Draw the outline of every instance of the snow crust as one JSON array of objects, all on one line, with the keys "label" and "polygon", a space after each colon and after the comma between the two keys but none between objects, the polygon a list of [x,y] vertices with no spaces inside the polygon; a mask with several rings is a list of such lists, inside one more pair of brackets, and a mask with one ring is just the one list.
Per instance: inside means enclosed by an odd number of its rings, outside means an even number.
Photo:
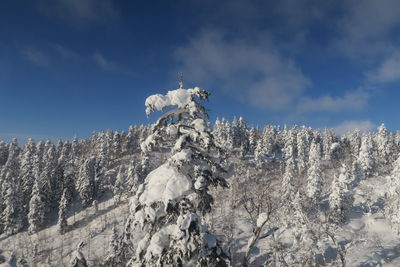
[{"label": "snow crust", "polygon": [[140,203],[150,205],[155,202],[162,201],[166,206],[169,201],[179,199],[190,193],[191,189],[191,180],[187,176],[182,174],[174,167],[167,164],[163,164],[158,168],[149,173],[147,177],[145,182],[146,184],[145,189],[139,199]]}]

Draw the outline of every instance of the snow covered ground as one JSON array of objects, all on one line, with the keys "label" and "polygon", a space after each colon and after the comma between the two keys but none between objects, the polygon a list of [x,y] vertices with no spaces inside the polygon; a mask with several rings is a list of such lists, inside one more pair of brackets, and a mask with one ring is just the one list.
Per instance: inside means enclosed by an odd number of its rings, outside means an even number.
[{"label": "snow covered ground", "polygon": [[18,258],[23,256],[31,266],[68,266],[72,254],[79,242],[83,241],[86,244],[82,250],[90,266],[95,266],[102,260],[108,249],[110,236],[112,235],[112,226],[115,225],[119,233],[123,233],[124,223],[129,211],[127,201],[122,201],[119,205],[115,205],[113,198],[99,203],[97,213],[93,207],[84,210],[68,218],[69,231],[63,235],[59,235],[57,224],[49,227],[35,234],[29,235],[26,231],[9,237],[3,235],[0,238],[0,247],[6,257],[9,258],[12,252],[16,252]]},{"label": "snow covered ground", "polygon": [[[29,235],[26,231],[9,237],[4,235],[0,236],[0,247],[6,257],[9,257],[14,250],[18,257],[22,256],[33,266],[68,266],[72,254],[79,242],[85,242],[83,252],[91,267],[102,261],[107,252],[114,224],[121,234],[124,227],[124,222],[129,212],[127,200],[124,200],[117,206],[112,198],[99,203],[99,208],[97,214],[93,206],[88,208],[68,218],[69,231],[63,235],[59,234],[57,226],[53,225],[35,234]],[[354,195],[355,199],[349,218],[337,235],[339,243],[344,244],[348,247],[346,258],[347,266],[400,266],[400,239],[392,229],[389,221],[384,217],[383,210],[385,204],[384,199],[388,184],[388,177],[373,177],[362,181],[355,189]],[[240,266],[245,253],[248,241],[252,235],[252,226],[251,222],[243,210],[238,208],[230,213],[233,224],[233,233],[234,239],[231,248],[234,266]],[[268,238],[259,241],[251,254],[252,266],[258,266],[264,261],[269,250]],[[227,227],[227,217],[213,218],[213,228],[218,232],[225,232],[222,228]],[[215,206],[214,216],[225,213],[226,217],[227,206]],[[332,250],[327,249],[324,254],[328,258],[337,256]]]}]

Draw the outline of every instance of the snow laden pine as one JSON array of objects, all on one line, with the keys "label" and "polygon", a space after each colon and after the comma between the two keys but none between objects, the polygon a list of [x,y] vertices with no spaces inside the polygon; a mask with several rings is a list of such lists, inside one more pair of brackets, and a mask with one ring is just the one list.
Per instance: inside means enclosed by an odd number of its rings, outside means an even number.
[{"label": "snow laden pine", "polygon": [[145,102],[147,116],[154,111],[161,111],[172,106],[177,107],[168,111],[161,116],[152,127],[151,133],[141,145],[142,152],[146,154],[160,146],[170,147],[171,155],[167,161],[159,167],[148,174],[143,184],[140,185],[130,204],[131,214],[126,226],[126,237],[135,251],[127,266],[228,266],[228,260],[216,236],[208,231],[207,227],[203,223],[203,215],[211,211],[213,199],[209,192],[209,185],[227,187],[227,181],[218,175],[225,170],[221,167],[220,150],[215,144],[210,130],[206,111],[199,100],[208,100],[208,92],[197,87],[190,89],[179,89],[170,91],[165,95],[158,94],[148,97]]},{"label": "snow laden pine", "polygon": [[319,144],[313,142],[311,145],[309,160],[310,168],[308,169],[307,186],[306,190],[307,195],[312,201],[312,202],[317,204],[321,201],[322,187],[323,187],[322,174],[320,164],[320,149]]},{"label": "snow laden pine", "polygon": [[385,212],[386,216],[388,217],[392,224],[393,229],[399,234],[400,232],[400,155],[394,163],[392,172],[389,178],[389,182],[388,191],[386,195],[386,199]]}]

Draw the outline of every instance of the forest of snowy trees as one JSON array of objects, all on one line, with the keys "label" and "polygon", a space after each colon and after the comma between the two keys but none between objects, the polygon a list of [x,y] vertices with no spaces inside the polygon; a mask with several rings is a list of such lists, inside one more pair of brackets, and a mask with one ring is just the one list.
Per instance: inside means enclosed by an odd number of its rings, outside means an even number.
[{"label": "forest of snowy trees", "polygon": [[[77,226],[68,224],[68,218],[88,208],[98,209],[98,204],[112,198],[117,207],[129,200],[129,212],[124,219],[124,229],[118,232],[115,228],[108,244],[110,248],[94,266],[341,266],[345,266],[349,250],[359,242],[353,239],[345,240],[341,232],[357,206],[363,214],[373,214],[379,212],[389,221],[394,233],[400,233],[400,132],[389,132],[383,124],[373,133],[361,133],[357,130],[341,136],[336,135],[332,129],[319,130],[302,126],[280,127],[271,125],[252,127],[242,118],[218,119],[210,126],[204,103],[210,93],[196,87],[191,89],[178,88],[165,95],[153,95],[146,99],[146,113],[161,113],[160,118],[151,126],[131,126],[127,132],[96,132],[88,139],[60,140],[56,143],[30,140],[22,146],[14,139],[10,143],[0,142],[0,243],[22,232],[32,235],[55,225],[58,230],[57,238],[61,238]],[[356,193],[368,179],[382,179],[387,176],[387,188],[380,205],[367,198],[361,202]],[[68,260],[71,266],[91,266],[84,253],[85,240],[76,245]],[[44,266],[35,261],[35,252],[25,255],[0,246],[0,250],[13,256],[20,266]],[[0,263],[7,259],[0,257]]]}]

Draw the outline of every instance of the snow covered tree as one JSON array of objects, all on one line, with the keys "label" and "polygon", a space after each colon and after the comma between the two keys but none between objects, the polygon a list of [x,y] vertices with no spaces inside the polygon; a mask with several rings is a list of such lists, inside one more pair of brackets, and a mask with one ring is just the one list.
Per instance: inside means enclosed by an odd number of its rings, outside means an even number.
[{"label": "snow covered tree", "polygon": [[293,212],[291,218],[291,229],[294,238],[293,243],[291,249],[291,259],[287,259],[287,263],[291,266],[315,266],[315,257],[318,252],[318,230],[307,217],[307,214],[304,209],[304,200],[300,192],[297,192],[294,198],[292,203],[293,207]]},{"label": "snow covered tree", "polygon": [[190,265],[209,266],[227,266],[227,260],[218,240],[215,235],[211,234],[202,222],[202,215],[211,211],[213,199],[209,192],[209,185],[227,187],[227,182],[218,174],[223,170],[221,166],[221,160],[208,125],[206,110],[198,100],[208,100],[209,93],[197,87],[190,89],[181,88],[170,91],[165,95],[152,95],[146,99],[146,111],[148,115],[156,110],[160,111],[171,106],[178,106],[160,117],[152,127],[152,132],[141,145],[142,151],[147,152],[158,144],[172,145],[172,156],[162,165],[148,174],[144,183],[139,188],[131,203],[131,216],[127,223],[125,235],[128,240],[139,240],[134,246],[135,252],[128,265],[133,266],[139,265],[182,266]]},{"label": "snow covered tree", "polygon": [[298,165],[299,173],[301,173],[305,171],[308,167],[308,152],[310,145],[310,138],[308,130],[304,127],[305,126],[301,127],[297,134],[297,141],[298,161]]},{"label": "snow covered tree", "polygon": [[[6,198],[9,197],[9,192],[7,192],[9,189],[8,185],[12,184],[13,188],[12,190],[15,194],[15,200],[21,201],[21,194],[20,196],[21,188],[21,179],[19,178],[20,172],[20,153],[21,149],[18,147],[18,143],[15,137],[8,146],[8,156],[5,165],[1,168],[0,179],[1,184],[0,189],[0,215],[6,207]],[[22,202],[18,202],[18,205],[22,205]],[[18,207],[22,209],[22,206]]]},{"label": "snow covered tree", "polygon": [[375,136],[377,148],[377,152],[379,159],[379,161],[382,166],[382,167],[386,167],[391,161],[392,163],[393,145],[393,140],[391,135],[387,130],[384,124],[382,124],[378,127],[378,131]]},{"label": "snow covered tree", "polygon": [[349,139],[350,147],[353,158],[357,159],[360,151],[361,141],[361,135],[359,130],[357,129],[351,133],[348,138]]},{"label": "snow covered tree", "polygon": [[310,167],[308,170],[307,187],[306,189],[307,195],[312,201],[312,202],[317,204],[319,203],[321,199],[322,187],[323,186],[322,179],[322,174],[320,164],[320,152],[319,145],[312,141],[309,158],[309,163]]},{"label": "snow covered tree", "polygon": [[370,134],[363,134],[362,139],[358,160],[362,167],[364,171],[365,177],[369,177],[371,176],[375,166],[373,148],[372,138]]},{"label": "snow covered tree", "polygon": [[79,170],[77,185],[77,189],[79,193],[83,206],[87,207],[91,205],[93,200],[95,199],[97,189],[95,179],[95,172],[96,158],[94,157],[90,157],[89,159],[85,160],[80,169]]},{"label": "snow covered tree", "polygon": [[351,187],[354,187],[358,185],[361,181],[365,179],[364,172],[362,166],[358,161],[359,160],[355,160],[352,165],[351,174],[352,176],[351,181],[352,179]]},{"label": "snow covered tree", "polygon": [[231,127],[228,121],[224,118],[220,119],[222,120],[217,119],[214,126],[213,133],[215,142],[218,146],[223,148],[228,151],[230,151],[233,147],[233,139]]},{"label": "snow covered tree", "polygon": [[108,267],[119,266],[123,266],[124,264],[124,260],[119,257],[121,257],[120,252],[121,254],[121,238],[118,234],[117,229],[115,225],[114,224],[112,230],[113,232],[111,236],[110,235],[109,246],[107,256],[103,265],[104,266]]},{"label": "snow covered tree", "polygon": [[117,204],[118,203],[120,202],[121,198],[125,191],[127,185],[126,182],[126,175],[124,172],[123,168],[120,166],[118,172],[113,190],[114,198]]},{"label": "snow covered tree", "polygon": [[114,160],[115,158],[119,158],[121,154],[122,148],[122,142],[120,133],[117,131],[114,133],[112,147],[113,156]]},{"label": "snow covered tree", "polygon": [[391,222],[393,229],[400,235],[400,155],[393,165],[393,169],[389,178],[388,191],[386,196],[385,213]]},{"label": "snow covered tree", "polygon": [[330,129],[326,129],[324,130],[323,139],[323,143],[322,141],[323,147],[323,155],[325,160],[330,160],[332,144],[336,142],[336,137],[334,132]]},{"label": "snow covered tree", "polygon": [[249,152],[250,154],[254,154],[255,149],[257,145],[257,141],[259,140],[259,132],[258,128],[252,127],[251,127],[249,131],[249,138],[248,142],[249,146]]},{"label": "snow covered tree", "polygon": [[43,196],[43,200],[45,203],[48,209],[57,207],[58,200],[57,196],[59,195],[59,187],[61,184],[56,174],[57,160],[57,156],[55,147],[50,141],[46,141],[44,148],[44,152],[42,160],[43,164],[43,167],[39,176],[39,182]]},{"label": "snow covered tree", "polygon": [[[289,200],[293,198],[298,189],[297,186],[297,171],[296,164],[294,160],[293,156],[292,156],[287,159],[286,163],[285,172],[283,178],[281,187],[282,199],[286,199]],[[288,155],[292,155],[289,148],[287,153]]]},{"label": "snow covered tree", "polygon": [[284,137],[284,147],[283,149],[284,157],[286,160],[290,158],[292,158],[293,161],[295,161],[297,157],[297,143],[296,145],[297,137],[297,131],[296,127],[294,127],[288,131],[287,132]]},{"label": "snow covered tree", "polygon": [[34,172],[34,165],[37,161],[35,162],[36,145],[33,143],[32,139],[28,139],[28,141],[24,148],[22,152],[21,165],[21,171],[20,175],[21,179],[21,190],[22,210],[23,214],[27,214],[29,210],[29,203],[33,186],[35,181]]},{"label": "snow covered tree", "polygon": [[8,156],[8,148],[5,142],[1,141],[0,142],[0,166],[2,166],[6,163]]},{"label": "snow covered tree", "polygon": [[7,173],[6,177],[5,182],[3,186],[6,190],[3,198],[5,203],[3,203],[5,207],[0,217],[2,224],[3,231],[11,235],[16,233],[20,231],[23,227],[21,207],[21,202],[18,195],[16,184],[16,179],[12,179],[11,173]]},{"label": "snow covered tree", "polygon": [[35,182],[33,187],[29,204],[29,211],[28,215],[29,229],[28,229],[30,233],[34,233],[41,229],[43,227],[45,220],[46,209],[41,190],[41,187],[39,183],[38,179],[35,179]]},{"label": "snow covered tree", "polygon": [[238,120],[236,117],[233,120],[232,125],[232,129],[233,147],[235,148],[239,148],[241,153],[241,156],[244,156],[247,152],[249,148],[249,136],[248,138],[249,131],[249,127],[242,117],[241,116]]},{"label": "snow covered tree", "polygon": [[69,203],[68,194],[67,189],[64,189],[59,205],[58,220],[58,229],[61,234],[64,234],[66,231],[68,226],[67,217],[68,219],[67,215]]},{"label": "snow covered tree", "polygon": [[125,143],[123,144],[123,148],[124,152],[132,153],[136,144],[138,142],[136,134],[136,126],[132,125],[131,125],[128,130],[126,137]]},{"label": "snow covered tree", "polygon": [[346,220],[348,213],[352,206],[354,201],[354,198],[351,191],[349,190],[349,186],[351,183],[351,176],[346,166],[342,166],[340,170],[340,174],[335,176],[334,180],[332,182],[332,191],[329,197],[330,212],[330,219],[334,222],[338,224],[343,222]]}]

